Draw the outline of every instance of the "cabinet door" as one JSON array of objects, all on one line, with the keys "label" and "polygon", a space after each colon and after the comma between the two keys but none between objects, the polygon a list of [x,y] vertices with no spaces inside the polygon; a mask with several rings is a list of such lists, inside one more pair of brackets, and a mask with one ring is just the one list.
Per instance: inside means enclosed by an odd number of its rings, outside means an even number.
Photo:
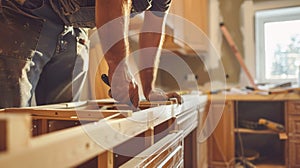
[{"label": "cabinet door", "polygon": [[294,141],[290,141],[289,144],[289,167],[294,168],[300,167],[300,142]]},{"label": "cabinet door", "polygon": [[[233,102],[231,101],[227,101],[222,116],[216,128],[211,136],[209,137],[208,142],[208,161],[209,167],[218,168],[223,168],[228,167],[228,165],[234,158],[234,152],[235,154],[234,147],[234,119]],[[213,112],[215,110],[223,110],[223,104],[211,104]]]},{"label": "cabinet door", "polygon": [[298,137],[300,143],[300,115],[289,115],[288,118],[288,134],[290,138]]},{"label": "cabinet door", "polygon": [[287,106],[288,126],[288,130],[287,128],[288,133],[288,137],[289,141],[288,146],[288,161],[289,167],[296,168],[296,167],[300,167],[300,114],[300,101],[289,101],[287,102]]},{"label": "cabinet door", "polygon": [[287,108],[288,114],[300,114],[300,101],[288,101],[287,104]]},{"label": "cabinet door", "polygon": [[171,6],[170,13],[175,14],[175,17],[170,17],[172,18],[167,20],[167,24],[173,29],[174,38],[174,42],[180,46],[187,50],[191,47],[195,50],[205,51],[207,48],[207,42],[205,38],[204,34],[207,34],[208,30],[208,19],[207,15],[208,11],[208,0],[190,0],[186,1],[182,0],[173,0]]}]

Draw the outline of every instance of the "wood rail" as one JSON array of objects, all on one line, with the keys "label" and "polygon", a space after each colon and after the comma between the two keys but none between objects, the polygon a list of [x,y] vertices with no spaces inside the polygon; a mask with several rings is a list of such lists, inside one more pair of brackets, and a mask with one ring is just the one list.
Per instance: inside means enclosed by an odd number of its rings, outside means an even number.
[{"label": "wood rail", "polygon": [[[52,112],[58,109],[46,110],[45,114],[44,112],[37,113],[37,108],[32,108],[35,110],[26,110],[22,112],[17,109],[2,110],[0,114],[0,167],[26,167],[30,168],[41,167],[49,168],[56,167],[75,167],[93,158],[98,156],[98,167],[114,167],[114,162],[113,151],[116,146],[121,146],[133,138],[142,134],[146,137],[140,137],[146,140],[144,144],[141,148],[148,148],[152,146],[157,142],[154,141],[155,131],[164,123],[168,123],[169,131],[180,128],[176,125],[178,119],[183,123],[188,123],[183,120],[190,120],[192,117],[180,117],[183,116],[192,116],[197,118],[197,114],[199,109],[199,104],[205,104],[207,97],[205,96],[196,99],[197,96],[184,96],[185,102],[180,105],[176,104],[164,105],[142,110],[122,118],[104,118],[85,124],[33,137],[30,134],[32,128],[31,123],[31,118],[40,117],[47,120],[49,116],[53,115],[57,118],[68,118],[74,114],[74,110],[64,109],[57,114]],[[191,130],[188,125],[184,124],[184,129]],[[193,113],[193,115],[179,115],[184,113]],[[195,123],[191,123],[190,127],[194,127]],[[89,113],[94,113],[94,111],[86,111]],[[57,104],[55,108],[60,108]]]}]

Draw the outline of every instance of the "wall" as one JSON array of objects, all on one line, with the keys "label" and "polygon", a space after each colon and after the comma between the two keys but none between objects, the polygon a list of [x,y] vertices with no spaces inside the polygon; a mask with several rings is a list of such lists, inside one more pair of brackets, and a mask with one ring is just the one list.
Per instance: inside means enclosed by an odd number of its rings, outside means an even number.
[{"label": "wall", "polygon": [[[197,81],[199,85],[203,85],[206,83],[211,82],[207,70],[204,65],[207,65],[214,69],[210,69],[210,73],[215,74],[221,71],[221,66],[208,65],[209,64],[216,64],[220,65],[223,64],[224,68],[225,74],[218,74],[216,79],[226,77],[228,83],[232,83],[235,84],[239,82],[240,67],[230,47],[223,37],[220,31],[219,26],[219,22],[223,21],[231,34],[234,41],[236,42],[237,46],[241,53],[243,53],[242,40],[242,34],[240,30],[240,7],[244,0],[233,0],[235,1],[227,0],[220,0],[215,4],[219,5],[217,8],[220,15],[222,15],[222,19],[218,18],[213,18],[209,17],[208,20],[215,19],[214,22],[217,19],[214,30],[218,32],[220,37],[217,38],[216,44],[213,44],[216,49],[218,49],[217,43],[220,43],[221,47],[220,48],[221,51],[217,51],[220,56],[221,56],[221,60],[217,60],[209,61],[205,63],[200,59],[196,56],[186,55],[181,56],[191,68],[198,78],[197,77]],[[156,83],[161,87],[163,87],[169,90],[174,90],[178,89],[178,84],[174,84],[174,80],[170,75],[163,71],[159,71],[159,75]],[[218,14],[212,13],[215,17],[219,17]],[[209,57],[209,53],[206,57]],[[212,30],[211,28],[208,30]],[[209,59],[205,58],[203,59]]]},{"label": "wall", "polygon": [[[253,16],[252,12],[257,9],[268,8],[274,8],[300,5],[300,0],[226,0],[209,0],[209,16],[208,20],[210,28],[209,29],[209,35],[218,53],[221,57],[221,61],[224,67],[227,84],[234,85],[239,85],[243,86],[249,83],[241,69],[239,64],[235,57],[235,56],[227,42],[220,31],[218,22],[222,20],[225,24],[244,60],[253,77],[255,78],[255,64],[254,31]],[[198,77],[197,81],[200,86],[208,82],[211,82],[205,69],[203,61],[189,55],[190,56],[181,56],[187,62]],[[159,85],[166,86],[171,89],[176,89],[176,84],[172,85],[172,80],[169,81],[170,77],[166,77],[167,75],[161,72],[157,84]],[[221,64],[217,61],[211,59],[207,64],[220,65],[215,69],[210,69],[217,72]],[[250,4],[245,14],[243,14],[243,3],[247,1]],[[222,74],[218,75],[222,78]],[[250,14],[246,13],[249,11]]]},{"label": "wall", "polygon": [[[241,5],[243,2],[243,0],[236,0],[232,1],[228,0],[220,0],[219,3],[220,13],[223,18],[223,21],[225,25],[232,37],[238,49],[243,56],[243,52],[242,38],[242,34],[240,30],[240,9]],[[238,62],[235,57],[235,56],[230,47],[224,37],[222,41],[221,54],[222,60],[226,74],[228,75],[227,82],[230,83],[238,83],[239,81],[240,70],[240,66]]]}]

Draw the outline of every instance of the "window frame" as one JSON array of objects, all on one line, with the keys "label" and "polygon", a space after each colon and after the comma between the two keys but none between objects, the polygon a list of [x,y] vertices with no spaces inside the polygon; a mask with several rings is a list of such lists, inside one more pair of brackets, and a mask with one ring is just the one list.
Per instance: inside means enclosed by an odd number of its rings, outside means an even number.
[{"label": "window frame", "polygon": [[300,7],[285,7],[283,8],[279,8],[262,10],[258,10],[254,12],[255,20],[255,38],[256,60],[256,65],[255,69],[256,75],[256,79],[258,83],[269,83],[288,82],[296,82],[297,80],[296,78],[282,79],[267,79],[265,73],[265,43],[265,39],[264,24],[268,22],[278,22],[283,21],[300,20]]}]

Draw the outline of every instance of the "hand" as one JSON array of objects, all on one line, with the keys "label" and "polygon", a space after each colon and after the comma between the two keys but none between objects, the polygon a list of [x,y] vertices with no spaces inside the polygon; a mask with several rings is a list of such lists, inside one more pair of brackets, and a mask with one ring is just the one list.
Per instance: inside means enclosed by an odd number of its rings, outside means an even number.
[{"label": "hand", "polygon": [[136,111],[138,106],[139,101],[138,86],[134,80],[133,79],[133,78],[126,69],[122,69],[113,73],[109,70],[109,76],[103,75],[102,76],[102,80],[112,88],[109,91],[109,96],[113,98],[120,103],[129,105],[130,109]]},{"label": "hand", "polygon": [[149,91],[151,92],[146,95],[148,96],[145,96],[148,101],[167,101],[171,99],[172,98],[176,98],[178,103],[181,104],[182,102],[182,98],[178,93],[174,92],[172,92],[166,93],[161,90],[156,89],[156,90]]}]

